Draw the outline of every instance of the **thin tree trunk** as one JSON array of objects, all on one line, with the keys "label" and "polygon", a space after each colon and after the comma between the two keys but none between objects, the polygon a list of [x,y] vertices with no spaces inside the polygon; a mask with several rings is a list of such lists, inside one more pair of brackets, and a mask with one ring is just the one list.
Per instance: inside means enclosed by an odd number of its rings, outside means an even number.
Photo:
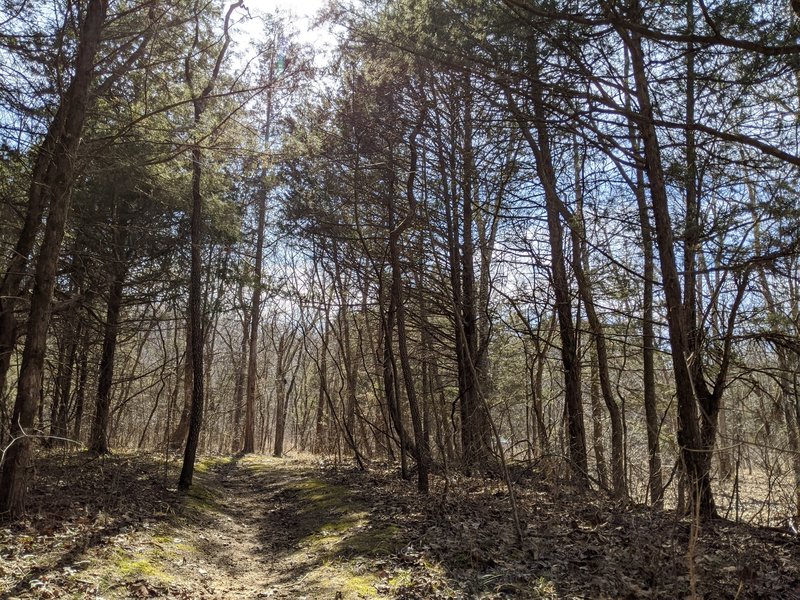
[{"label": "thin tree trunk", "polygon": [[191,328],[186,328],[186,345],[183,358],[183,371],[181,379],[183,384],[183,401],[179,419],[177,424],[170,437],[169,446],[170,450],[177,451],[184,447],[188,433],[192,399],[192,392],[193,372],[191,354],[192,356],[192,335]]},{"label": "thin tree trunk", "polygon": [[[202,280],[203,214],[202,216],[203,198],[201,190],[202,162],[202,151],[200,145],[196,144],[192,147],[192,207],[190,221],[191,262],[190,275],[189,304],[189,326],[192,337],[191,359],[193,371],[192,404],[186,445],[181,473],[179,478],[178,487],[183,492],[191,487],[197,450],[203,417],[204,390],[203,361],[204,342]],[[233,12],[244,4],[242,0],[228,6],[224,22],[224,42],[216,58],[212,73],[206,85],[198,97],[193,94],[194,122],[196,128],[199,126],[209,98],[214,90],[222,64],[230,44],[230,22]],[[186,57],[185,68],[185,78],[190,90],[193,86],[193,74],[190,63],[192,58],[191,53]],[[199,15],[195,15],[195,37],[193,49],[197,46],[199,34]]]},{"label": "thin tree trunk", "polygon": [[[49,430],[50,436],[56,436],[57,422],[60,405],[63,399],[63,389],[68,385],[64,380],[65,376],[68,348],[71,342],[68,340],[63,340],[59,345],[58,361],[57,366],[53,392],[53,400],[51,404],[50,417],[50,425]],[[48,443],[54,443],[56,440],[48,440]]]},{"label": "thin tree trunk", "polygon": [[78,381],[76,393],[74,420],[72,439],[80,442],[82,430],[82,422],[85,403],[86,390],[88,374],[89,332],[87,331],[82,337],[81,345],[80,360],[78,371]]},{"label": "thin tree trunk", "polygon": [[429,474],[430,464],[429,449],[423,426],[423,419],[415,384],[415,378],[411,368],[407,339],[403,285],[401,277],[400,250],[400,236],[410,226],[416,211],[416,202],[414,186],[417,164],[417,156],[416,139],[424,123],[426,111],[422,110],[417,123],[409,138],[409,174],[406,182],[407,214],[395,228],[394,219],[394,203],[392,195],[394,185],[390,186],[389,203],[389,215],[391,231],[389,238],[389,251],[392,274],[391,296],[396,309],[398,348],[411,419],[415,443],[418,477],[418,489],[420,493],[427,494],[429,489]]},{"label": "thin tree trunk", "polygon": [[593,353],[591,359],[590,390],[590,398],[593,432],[593,447],[599,484],[603,488],[608,488],[608,476],[603,439],[602,410],[600,400],[600,386],[596,354]]},{"label": "thin tree trunk", "polygon": [[[660,445],[660,425],[655,386],[655,363],[656,341],[654,326],[654,295],[655,267],[653,233],[645,191],[644,171],[646,166],[641,155],[641,150],[634,123],[629,120],[628,129],[629,144],[636,161],[634,189],[634,195],[636,199],[642,240],[643,262],[642,323],[643,399],[647,432],[649,478],[648,485],[651,501],[655,508],[662,508],[664,491]],[[625,81],[629,81],[630,61],[629,52],[625,53]],[[630,90],[626,89],[625,102],[626,109],[631,110],[631,98]]]},{"label": "thin tree trunk", "polygon": [[[63,384],[61,388],[61,396],[58,403],[59,407],[56,417],[54,433],[57,437],[64,438],[68,437],[68,424],[75,367],[78,351],[83,335],[83,319],[79,316],[77,325],[74,332],[72,332],[66,357],[65,371],[63,375]],[[63,444],[63,440],[59,443]]]},{"label": "thin tree trunk", "polygon": [[283,452],[286,418],[286,375],[287,333],[283,332],[280,336],[276,353],[276,367],[275,371],[276,393],[275,424],[275,430],[273,456],[278,458],[282,457]]},{"label": "thin tree trunk", "polygon": [[[189,329],[191,336],[190,352],[186,359],[192,363],[192,392],[189,422],[184,459],[178,485],[180,490],[185,491],[191,487],[200,431],[202,425],[204,392],[203,361],[204,346],[203,342],[202,287],[202,210],[201,177],[202,169],[200,148],[196,146],[192,151],[192,207],[190,223],[191,251],[191,259],[189,301]],[[198,123],[200,115],[196,112],[195,118]]]},{"label": "thin tree trunk", "polygon": [[248,357],[250,326],[250,312],[246,309],[242,322],[242,335],[239,358],[240,362],[236,375],[233,398],[234,400],[234,418],[233,420],[231,450],[234,454],[240,451],[242,447],[242,440],[241,423],[243,408],[244,393],[249,365]]},{"label": "thin tree trunk", "polygon": [[[622,415],[612,389],[608,363],[608,353],[603,325],[597,313],[589,275],[590,269],[587,245],[586,230],[583,217],[583,190],[581,182],[582,164],[576,148],[574,157],[576,208],[569,223],[573,247],[573,269],[594,341],[595,350],[592,367],[596,372],[601,394],[609,414],[611,425],[611,472],[614,495],[618,498],[624,498],[628,495],[625,475],[624,438]],[[567,212],[562,203],[561,212]],[[591,386],[595,385],[594,377]]]},{"label": "thin tree trunk", "polygon": [[476,170],[473,143],[473,93],[471,79],[467,75],[464,80],[464,110],[462,204],[460,259],[460,303],[456,304],[456,310],[461,315],[456,321],[456,344],[458,358],[462,452],[464,469],[469,475],[475,470],[487,470],[490,466],[490,434],[488,418],[482,396],[482,386],[486,375],[480,371],[483,362],[479,354],[480,349],[478,323],[478,299],[474,268],[475,246],[473,237]]},{"label": "thin tree trunk", "polygon": [[[256,252],[254,266],[254,281],[251,302],[248,364],[245,409],[245,419],[243,453],[253,453],[255,448],[255,400],[257,380],[258,334],[260,325],[264,236],[266,213],[266,203],[267,197],[266,188],[259,191],[258,218],[256,236]],[[272,103],[270,95],[267,102],[268,110],[266,139],[269,140],[269,132]]]},{"label": "thin tree trunk", "polygon": [[319,352],[320,357],[317,362],[318,366],[318,376],[319,380],[318,389],[317,406],[315,420],[315,430],[314,453],[320,454],[326,450],[325,425],[324,413],[325,405],[325,399],[328,392],[327,367],[328,341],[328,335],[329,329],[326,322],[323,327]]},{"label": "thin tree trunk", "polygon": [[550,151],[550,142],[546,124],[540,86],[535,83],[533,91],[534,123],[537,136],[533,136],[525,119],[510,92],[506,93],[508,106],[515,117],[534,156],[539,179],[544,189],[545,203],[551,254],[551,268],[561,342],[561,357],[564,374],[564,389],[569,455],[575,480],[582,486],[588,486],[586,441],[580,383],[580,363],[578,352],[576,329],[572,313],[572,302],[563,246],[563,227],[560,216],[561,202],[557,192],[555,172]]},{"label": "thin tree trunk", "polygon": [[[660,445],[660,422],[657,405],[655,385],[655,363],[656,341],[654,326],[654,294],[655,264],[653,246],[652,229],[645,194],[644,174],[642,168],[637,165],[635,194],[637,202],[642,238],[644,264],[643,281],[642,348],[643,370],[643,397],[647,430],[648,449],[649,485],[651,500],[655,508],[662,508],[664,491]],[[638,160],[640,155],[633,127],[631,126],[630,136],[632,149]]]},{"label": "thin tree trunk", "polygon": [[98,387],[93,424],[90,438],[89,449],[90,454],[98,456],[110,453],[108,442],[108,431],[111,397],[120,313],[123,300],[124,272],[117,272],[114,277],[110,291],[107,306],[103,346],[99,370]]},{"label": "thin tree trunk", "polygon": [[404,480],[408,478],[406,435],[403,419],[401,401],[398,390],[397,373],[393,345],[393,341],[396,318],[396,307],[394,295],[390,294],[385,316],[383,320],[383,358],[382,362],[384,389],[390,420],[399,438],[399,448],[401,463],[401,475]]}]

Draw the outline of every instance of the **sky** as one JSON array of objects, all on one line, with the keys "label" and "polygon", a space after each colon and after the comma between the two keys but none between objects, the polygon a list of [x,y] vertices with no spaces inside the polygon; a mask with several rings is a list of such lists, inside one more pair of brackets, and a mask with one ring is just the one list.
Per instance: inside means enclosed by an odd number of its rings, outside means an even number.
[{"label": "sky", "polygon": [[251,11],[272,12],[277,8],[284,10],[288,10],[300,16],[305,16],[312,15],[317,11],[325,4],[325,0],[246,0],[245,4]]},{"label": "sky", "polygon": [[[299,32],[299,41],[321,49],[332,44],[333,37],[326,27],[313,28],[312,23],[317,12],[327,4],[327,0],[245,0],[245,5],[253,17],[263,14],[269,14],[278,11],[285,14],[287,13],[296,17],[295,26]],[[245,25],[245,29],[252,31],[251,35],[257,35],[260,27],[257,19],[253,19],[250,23]]]}]

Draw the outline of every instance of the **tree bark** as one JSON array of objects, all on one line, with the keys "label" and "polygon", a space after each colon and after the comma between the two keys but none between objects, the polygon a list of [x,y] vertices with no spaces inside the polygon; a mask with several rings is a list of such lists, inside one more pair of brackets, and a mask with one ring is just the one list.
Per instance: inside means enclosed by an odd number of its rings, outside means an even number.
[{"label": "tree bark", "polygon": [[611,425],[611,474],[614,495],[618,498],[627,497],[627,486],[625,476],[624,445],[622,414],[612,391],[608,363],[608,353],[603,325],[597,313],[588,275],[589,268],[588,255],[585,249],[585,229],[580,215],[576,213],[573,217],[573,251],[575,258],[573,269],[577,280],[580,293],[583,300],[587,318],[594,342],[595,350],[593,361],[592,393],[594,394],[595,376],[596,372],[600,392],[609,414]]},{"label": "tree bark", "polygon": [[88,331],[83,334],[81,343],[80,360],[78,370],[76,395],[74,415],[74,422],[72,434],[72,439],[80,442],[82,430],[82,422],[85,403],[86,389],[88,373],[89,332]]},{"label": "tree bark", "polygon": [[[192,341],[187,359],[192,365],[192,399],[183,465],[179,479],[178,488],[184,492],[191,487],[194,467],[202,422],[204,393],[203,358],[202,271],[202,197],[200,184],[202,169],[200,148],[196,146],[192,151],[192,205],[190,229],[191,233],[191,265],[189,299],[189,326]],[[196,121],[200,120],[196,111]]]},{"label": "tree bark", "polygon": [[286,420],[287,386],[286,375],[287,377],[287,367],[286,363],[287,353],[287,339],[288,333],[284,332],[279,337],[278,346],[276,350],[276,367],[275,371],[276,393],[275,426],[275,430],[273,456],[279,458],[283,456],[283,452]]},{"label": "tree bark", "polygon": [[169,445],[170,450],[179,451],[184,445],[186,441],[188,433],[192,399],[193,374],[192,359],[192,329],[187,327],[186,334],[186,344],[183,359],[183,372],[181,378],[183,386],[183,401],[180,416],[178,422],[170,436]]},{"label": "tree bark", "polygon": [[245,309],[242,321],[242,336],[240,350],[240,364],[237,369],[233,395],[234,403],[234,415],[232,433],[231,452],[235,454],[239,452],[242,448],[242,437],[241,424],[243,408],[244,393],[249,365],[248,355],[249,345],[250,323],[250,312]]},{"label": "tree bark", "polygon": [[389,243],[390,266],[392,271],[391,302],[396,308],[398,348],[406,393],[410,411],[415,444],[418,478],[418,489],[420,493],[427,494],[429,489],[429,476],[430,462],[428,442],[423,426],[423,417],[415,384],[415,379],[410,362],[407,338],[403,284],[401,276],[400,239],[404,231],[410,227],[416,211],[416,200],[414,186],[417,164],[417,154],[416,139],[424,123],[426,112],[423,109],[409,139],[409,169],[406,183],[407,213],[395,227],[394,203],[391,193],[394,186],[390,186],[389,207],[390,228]]},{"label": "tree bark", "polygon": [[[642,239],[643,261],[642,334],[643,386],[643,399],[647,432],[649,477],[648,483],[651,500],[654,507],[662,509],[664,491],[660,445],[660,422],[657,404],[655,385],[655,363],[656,341],[654,326],[654,297],[655,265],[652,228],[645,193],[644,171],[639,145],[633,124],[629,124],[629,137],[631,149],[637,161],[634,194],[636,198]],[[630,102],[626,97],[626,106],[630,109]]]},{"label": "tree bark", "polygon": [[[327,319],[323,326],[323,330],[320,342],[319,357],[317,361],[318,369],[318,392],[315,423],[314,453],[320,454],[326,450],[325,421],[325,400],[328,394],[327,368],[328,340],[328,334]],[[330,308],[326,305],[325,309],[327,312]]]},{"label": "tree bark", "polygon": [[600,398],[600,385],[597,364],[596,354],[592,353],[591,362],[590,387],[590,399],[592,422],[593,436],[593,448],[595,459],[597,474],[599,483],[602,488],[608,488],[608,471],[605,457],[605,453],[603,439],[602,408]]},{"label": "tree bark", "polygon": [[[66,438],[68,435],[68,423],[72,392],[72,387],[75,367],[80,339],[82,336],[83,322],[80,320],[75,330],[69,343],[69,347],[66,354],[66,363],[60,390],[61,394],[58,402],[59,406],[55,422],[54,435],[60,438]],[[60,445],[64,445],[64,440],[55,440]]]},{"label": "tree bark", "polygon": [[[259,193],[257,228],[256,233],[256,253],[254,265],[254,278],[251,302],[247,378],[245,408],[245,422],[242,451],[247,454],[255,451],[255,401],[257,380],[258,334],[260,326],[264,235],[266,212],[266,189],[261,189]],[[269,133],[272,101],[270,95],[268,102],[266,139],[269,140]]]},{"label": "tree bark", "polygon": [[396,307],[394,295],[390,293],[385,315],[382,319],[383,331],[383,349],[382,366],[384,390],[391,424],[397,433],[401,464],[401,475],[404,480],[408,478],[406,432],[403,420],[403,413],[399,391],[398,374],[393,345],[394,332],[396,321]]}]

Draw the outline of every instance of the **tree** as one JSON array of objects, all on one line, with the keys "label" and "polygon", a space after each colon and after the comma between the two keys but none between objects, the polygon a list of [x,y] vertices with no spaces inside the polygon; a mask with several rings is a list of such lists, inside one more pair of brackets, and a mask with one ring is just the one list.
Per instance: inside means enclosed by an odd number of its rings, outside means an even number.
[{"label": "tree", "polygon": [[[75,154],[79,144],[94,76],[95,62],[108,9],[108,0],[90,0],[81,25],[72,81],[62,101],[49,133],[39,151],[29,194],[28,206],[30,226],[23,228],[18,240],[16,256],[23,262],[29,253],[35,233],[35,223],[44,208],[49,208],[43,239],[36,262],[36,270],[25,344],[12,422],[12,432],[15,442],[7,453],[0,481],[0,512],[16,516],[25,512],[26,474],[31,452],[30,432],[33,426],[38,400],[56,271],[74,177]],[[15,290],[22,265],[13,260],[3,287],[4,292]],[[3,310],[2,330],[6,336],[12,328],[10,307]]]},{"label": "tree", "polygon": [[[204,332],[202,306],[202,292],[203,198],[201,186],[203,154],[199,139],[195,139],[191,147],[191,161],[192,167],[190,229],[191,261],[189,299],[189,327],[191,332],[190,357],[192,365],[192,401],[188,434],[178,488],[185,491],[191,487],[196,456],[203,416],[204,390],[204,376],[203,349]],[[217,84],[231,40],[230,30],[232,14],[244,4],[240,0],[229,6],[224,18],[223,42],[216,55],[210,75],[202,90],[197,90],[195,67],[192,63],[195,51],[200,47],[200,13],[196,10],[194,18],[194,36],[190,51],[186,54],[184,75],[186,84],[191,95],[194,114],[195,135],[200,136],[198,130],[212,94]]]}]

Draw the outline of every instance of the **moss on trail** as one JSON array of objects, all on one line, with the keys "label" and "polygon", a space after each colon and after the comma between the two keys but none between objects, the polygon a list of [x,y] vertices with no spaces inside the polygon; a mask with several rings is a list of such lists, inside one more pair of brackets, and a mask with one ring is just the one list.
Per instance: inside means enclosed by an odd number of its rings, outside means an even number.
[{"label": "moss on trail", "polygon": [[153,578],[163,582],[168,582],[170,578],[163,568],[158,559],[152,551],[143,556],[138,554],[134,555],[126,551],[117,551],[117,555],[113,561],[113,566],[117,573],[124,579],[149,578]]},{"label": "moss on trail", "polygon": [[216,489],[202,483],[194,483],[190,490],[185,495],[184,507],[191,513],[198,513],[219,512],[221,509],[221,493]]},{"label": "moss on trail", "polygon": [[407,543],[399,526],[384,521],[376,516],[371,507],[349,487],[320,478],[316,472],[299,468],[286,461],[263,457],[249,457],[240,465],[254,476],[289,476],[289,480],[283,482],[276,496],[280,504],[276,521],[282,523],[293,533],[294,552],[287,557],[290,562],[304,563],[303,588],[312,597],[340,597],[344,599],[385,598],[408,583],[404,577],[392,582],[376,573],[381,570],[371,565],[374,559],[391,556]]},{"label": "moss on trail", "polygon": [[[92,535],[65,552],[56,536],[50,556],[41,555],[39,569],[21,582],[10,587],[19,598],[42,597],[52,589],[55,597],[103,597],[109,600],[136,597],[179,597],[256,598],[268,593],[276,598],[339,598],[349,600],[401,597],[413,576],[397,575],[396,554],[408,544],[409,531],[379,512],[370,498],[346,473],[333,473],[308,460],[281,459],[250,455],[242,457],[207,457],[198,461],[193,485],[187,493],[178,493],[163,476],[163,463],[147,463],[147,474],[161,494],[145,504],[146,495],[136,496],[140,512],[127,511],[120,502],[116,513],[76,517],[73,530],[77,535],[83,528]],[[129,467],[128,485],[119,491],[120,498],[137,492],[143,466],[130,460],[117,466],[118,470]],[[23,531],[16,539],[19,545],[34,546],[40,538]]]},{"label": "moss on trail", "polygon": [[195,465],[195,474],[206,474],[215,469],[233,464],[236,458],[229,456],[205,456],[198,460]]},{"label": "moss on trail", "polygon": [[325,560],[344,560],[354,557],[372,557],[395,552],[403,545],[401,537],[402,531],[397,525],[375,521],[366,504],[357,498],[346,487],[311,478],[288,486],[287,491],[294,496],[298,524],[301,531],[307,532],[299,544],[318,554]]}]

